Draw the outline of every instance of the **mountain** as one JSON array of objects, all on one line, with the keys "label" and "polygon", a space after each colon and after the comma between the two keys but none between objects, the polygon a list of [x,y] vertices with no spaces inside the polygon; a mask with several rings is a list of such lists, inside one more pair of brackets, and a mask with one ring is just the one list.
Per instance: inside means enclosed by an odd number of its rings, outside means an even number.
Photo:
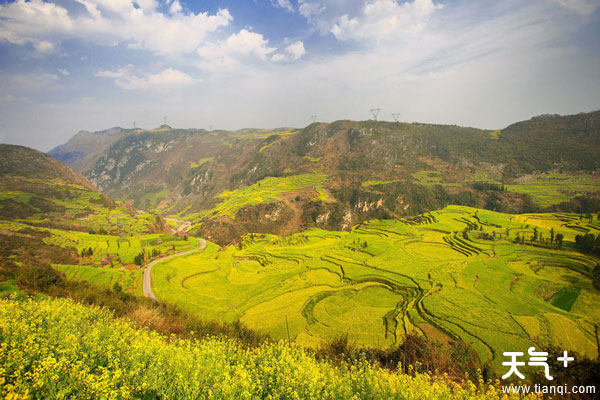
[{"label": "mountain", "polygon": [[119,127],[116,127],[105,130],[96,132],[80,131],[66,143],[56,147],[48,152],[48,154],[60,161],[77,168],[83,168],[86,164],[86,160],[96,157],[104,152],[112,144],[127,135],[133,133],[133,130],[126,130]]},{"label": "mountain", "polygon": [[[123,200],[132,199],[138,208],[155,209],[162,214],[192,220],[194,232],[210,236],[219,243],[225,243],[248,232],[259,232],[284,234],[313,226],[331,229],[346,229],[367,219],[411,216],[451,204],[472,206],[507,212],[523,212],[541,210],[589,211],[598,208],[599,187],[597,173],[600,168],[600,111],[569,116],[544,115],[511,125],[502,130],[493,131],[447,125],[374,121],[338,121],[331,123],[314,123],[303,129],[246,130],[232,131],[177,130],[166,126],[147,131],[123,131],[111,136],[107,133],[81,135],[56,149],[81,151],[83,155],[71,164],[105,193]],[[96,134],[106,139],[87,153],[85,142]]]}]

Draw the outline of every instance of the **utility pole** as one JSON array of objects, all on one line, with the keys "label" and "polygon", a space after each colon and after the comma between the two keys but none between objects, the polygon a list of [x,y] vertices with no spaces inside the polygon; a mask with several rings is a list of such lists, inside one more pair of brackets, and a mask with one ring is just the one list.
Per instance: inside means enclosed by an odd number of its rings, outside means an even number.
[{"label": "utility pole", "polygon": [[370,109],[371,112],[373,116],[373,118],[376,122],[377,120],[378,115],[381,110],[381,108],[373,108],[375,109]]},{"label": "utility pole", "polygon": [[395,122],[400,122],[400,113],[393,113],[392,116]]},{"label": "utility pole", "polygon": [[312,123],[315,123],[317,119],[317,115],[315,114],[311,114],[310,118],[311,118]]},{"label": "utility pole", "polygon": [[133,121],[133,127],[135,131],[137,129],[136,125],[136,121]]}]

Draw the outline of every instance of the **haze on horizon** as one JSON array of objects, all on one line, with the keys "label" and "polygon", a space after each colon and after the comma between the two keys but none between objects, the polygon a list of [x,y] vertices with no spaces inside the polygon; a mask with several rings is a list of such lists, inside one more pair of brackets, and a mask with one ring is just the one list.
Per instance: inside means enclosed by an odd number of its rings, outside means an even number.
[{"label": "haze on horizon", "polygon": [[465,0],[255,0],[251,1],[115,0],[0,1],[0,142],[30,146],[45,151],[68,140],[77,130],[102,130],[113,126],[153,128],[161,124],[165,115],[169,125],[177,127],[236,129],[247,127],[267,128],[282,126],[302,127],[309,124],[312,113],[321,121],[371,118],[369,108],[381,107],[380,120],[392,120],[391,113],[399,113],[402,121],[434,122],[494,129],[544,113],[570,114],[600,109],[600,6],[596,0],[469,1]]}]

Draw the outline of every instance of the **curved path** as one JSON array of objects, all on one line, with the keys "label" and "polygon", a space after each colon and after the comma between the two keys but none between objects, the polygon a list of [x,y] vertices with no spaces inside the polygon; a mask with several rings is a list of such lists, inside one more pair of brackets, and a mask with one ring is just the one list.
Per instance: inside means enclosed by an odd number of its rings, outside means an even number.
[{"label": "curved path", "polygon": [[143,272],[143,292],[144,296],[154,300],[158,300],[152,290],[151,273],[151,269],[156,263],[177,257],[189,254],[206,248],[206,242],[204,239],[200,239],[197,247],[193,249],[157,259],[149,263],[145,268]]}]

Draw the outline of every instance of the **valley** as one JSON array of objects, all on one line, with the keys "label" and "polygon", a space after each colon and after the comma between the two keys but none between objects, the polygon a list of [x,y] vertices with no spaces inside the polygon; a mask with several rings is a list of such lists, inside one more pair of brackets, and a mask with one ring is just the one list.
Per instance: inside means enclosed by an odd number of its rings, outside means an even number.
[{"label": "valley", "polygon": [[[72,290],[82,302],[112,307],[141,326],[195,337],[185,320],[252,341],[263,340],[307,352],[333,352],[334,356],[392,354],[414,338],[446,350],[464,346],[465,364],[476,365],[490,376],[498,376],[506,349],[532,347],[568,350],[588,361],[599,358],[600,294],[600,267],[595,240],[600,236],[600,183],[596,143],[599,112],[573,117],[541,116],[495,133],[451,126],[341,121],[295,129],[224,131],[178,130],[165,126],[155,130],[122,130],[78,134],[73,141],[50,152],[77,168],[79,173],[49,156],[25,147],[2,145],[0,171],[1,297],[39,291],[69,297]],[[523,123],[531,134],[528,143],[543,155],[525,159],[508,148],[522,139]],[[565,122],[578,132],[558,149],[549,138],[560,136]],[[586,152],[591,158],[574,157],[574,151]],[[591,244],[582,248],[583,235],[591,237]],[[584,131],[576,130],[580,120],[586,121]]]}]

